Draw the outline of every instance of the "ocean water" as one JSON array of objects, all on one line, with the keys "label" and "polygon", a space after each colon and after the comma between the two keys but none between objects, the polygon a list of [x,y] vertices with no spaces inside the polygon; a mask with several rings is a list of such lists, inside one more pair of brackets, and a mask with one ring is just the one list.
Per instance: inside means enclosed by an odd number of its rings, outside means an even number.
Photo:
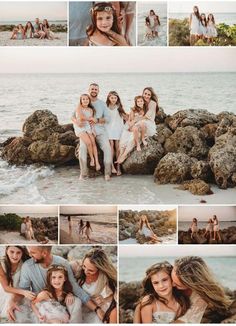
[{"label": "ocean water", "polygon": [[[214,9],[213,12],[212,12],[214,16],[216,24],[223,23],[224,23],[231,26],[232,25],[236,24],[236,13],[214,13]],[[190,16],[190,12],[189,14],[183,13],[169,13],[169,18],[182,19],[191,17]],[[209,13],[207,12],[204,14],[208,15]]]},{"label": "ocean water", "polygon": [[[78,221],[81,219],[84,221],[88,221],[96,223],[100,223],[105,224],[103,223],[112,224],[117,224],[117,217],[116,215],[108,214],[84,215],[79,215],[79,214],[76,216],[71,216],[71,220],[80,222]],[[67,217],[61,215],[60,218],[63,222],[67,223]]]},{"label": "ocean water", "polygon": [[[167,3],[165,2],[140,2],[136,5],[138,5],[138,45],[143,46],[166,46],[167,44]],[[145,38],[146,30],[145,21],[145,17],[147,17],[150,11],[150,10],[154,10],[157,15],[159,16],[160,24],[161,24],[159,28],[159,37],[152,40],[149,40]]]},{"label": "ocean water", "polygon": [[[13,21],[0,21],[0,25],[15,25],[22,24],[24,27],[28,21],[19,21],[15,20]],[[50,21],[49,19],[49,24],[63,25],[67,25],[67,20],[56,20]],[[35,18],[31,19],[28,20],[31,21],[34,26],[34,24]]]},{"label": "ocean water", "polygon": [[[236,221],[232,220],[233,221],[220,221],[219,223],[221,231],[222,230],[229,227],[234,226],[236,227]],[[179,221],[178,224],[178,230],[181,231],[186,231],[188,230],[190,226],[192,221],[182,222]],[[207,225],[207,221],[203,222],[202,221],[198,222],[198,228],[201,229],[205,229]]]},{"label": "ocean water", "polygon": [[[159,262],[166,260],[173,264],[176,257],[135,257],[137,258],[131,257],[127,258],[121,257],[119,259],[119,280],[127,282],[136,281],[140,281],[144,278],[145,274],[145,270],[153,264]],[[236,271],[236,257],[204,257],[204,259],[212,271],[214,271],[214,274],[223,286],[230,288],[232,290],[236,290],[236,274],[232,271]]]}]

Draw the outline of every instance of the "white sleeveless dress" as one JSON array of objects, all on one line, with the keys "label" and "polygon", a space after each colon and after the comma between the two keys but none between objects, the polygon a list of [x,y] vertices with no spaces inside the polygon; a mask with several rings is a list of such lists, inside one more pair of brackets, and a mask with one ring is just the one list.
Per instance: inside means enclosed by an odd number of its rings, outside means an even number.
[{"label": "white sleeveless dress", "polygon": [[146,237],[152,237],[153,236],[153,232],[144,224],[143,223],[142,230],[141,228],[140,233]]},{"label": "white sleeveless dress", "polygon": [[[1,284],[0,285],[0,318],[7,318],[7,311],[9,302],[13,294],[5,292]],[[20,279],[20,275],[22,264],[23,263],[20,263],[16,271],[12,277],[13,279],[13,287],[16,288],[18,287]],[[1,258],[0,263],[4,271],[6,271],[6,270],[3,258],[2,260]]]},{"label": "white sleeveless dress", "polygon": [[110,117],[110,121],[109,122],[105,124],[105,129],[106,129],[108,134],[109,140],[120,140],[121,136],[124,126],[123,118],[121,117],[117,108],[117,105],[115,108],[111,109],[109,108]]},{"label": "white sleeveless dress", "polygon": [[196,15],[193,12],[191,15],[192,19],[190,29],[190,34],[193,35],[197,35],[199,34],[200,22]]},{"label": "white sleeveless dress", "polygon": [[69,323],[70,316],[65,306],[64,306],[59,302],[55,300],[52,299],[48,301],[43,301],[36,304],[36,306],[38,310],[41,315],[46,317],[46,323],[51,323],[56,320],[59,322],[57,323]]},{"label": "white sleeveless dress", "polygon": [[[176,317],[176,313],[173,311],[161,311],[160,305],[156,301],[156,306],[157,310],[152,315],[153,319],[153,323],[162,324],[168,324],[174,321]],[[178,305],[177,301],[176,304]]]},{"label": "white sleeveless dress", "polygon": [[214,231],[219,231],[220,227],[219,226],[219,222],[215,220],[214,223]]},{"label": "white sleeveless dress", "polygon": [[206,231],[208,231],[212,232],[213,230],[213,224],[212,223],[208,223],[206,229]]}]

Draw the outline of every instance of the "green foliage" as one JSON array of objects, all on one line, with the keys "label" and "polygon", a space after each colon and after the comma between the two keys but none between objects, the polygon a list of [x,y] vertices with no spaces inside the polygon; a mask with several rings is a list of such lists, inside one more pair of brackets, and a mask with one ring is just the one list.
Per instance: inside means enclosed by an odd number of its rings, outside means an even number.
[{"label": "green foliage", "polygon": [[[189,30],[188,19],[181,20],[179,19],[169,19],[169,46],[190,46],[190,39],[189,41],[190,35]],[[228,24],[221,23],[216,26],[218,35],[211,43],[207,40],[200,39],[195,42],[195,46],[236,46],[236,25],[229,26]]]},{"label": "green foliage", "polygon": [[20,228],[22,220],[20,216],[17,215],[12,213],[7,213],[9,214],[0,215],[0,229],[3,230],[8,230],[20,231]]}]

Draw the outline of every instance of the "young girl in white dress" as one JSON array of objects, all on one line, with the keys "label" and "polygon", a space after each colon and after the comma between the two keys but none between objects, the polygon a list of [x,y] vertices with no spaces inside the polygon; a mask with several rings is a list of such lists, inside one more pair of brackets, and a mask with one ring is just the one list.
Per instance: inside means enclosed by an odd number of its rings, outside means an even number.
[{"label": "young girl in white dress", "polygon": [[146,29],[145,38],[148,39],[152,39],[153,36],[152,33],[151,25],[149,17],[145,17],[145,23]]},{"label": "young girl in white dress", "polygon": [[91,297],[92,299],[105,313],[103,321],[99,319],[96,313],[83,306],[82,309],[83,323],[94,323],[98,324],[105,323],[117,323],[116,293],[117,285],[117,272],[111,261],[105,252],[105,251],[99,248],[94,248],[89,251],[84,257],[82,262],[82,266],[77,262],[72,266],[79,284]]},{"label": "young girl in white dress", "polygon": [[142,323],[152,323],[163,324],[172,323],[187,311],[190,306],[190,301],[188,297],[174,287],[172,285],[171,273],[173,268],[171,264],[166,261],[159,263],[155,264],[148,268],[146,272],[146,276],[142,283],[143,292],[138,304],[141,312],[141,319]]},{"label": "young girl in white dress", "polygon": [[160,24],[159,16],[156,14],[154,10],[150,10],[149,15],[148,17],[150,21],[150,25],[152,33],[152,37],[158,37],[159,28]]},{"label": "young girl in white dress", "polygon": [[216,239],[217,237],[219,241],[221,241],[220,230],[219,223],[218,219],[216,215],[214,215],[213,217],[213,221],[214,227],[213,225],[214,235],[213,240],[218,240]]},{"label": "young girl in white dress", "polygon": [[213,14],[209,14],[207,20],[207,32],[208,42],[211,43],[212,43],[215,37],[217,37],[217,31],[215,23],[215,20]]},{"label": "young girl in white dress", "polygon": [[129,45],[126,40],[122,35],[122,32],[118,22],[116,11],[113,6],[111,2],[101,2],[99,3],[95,3],[90,12],[91,14],[91,19],[92,23],[87,29],[88,43],[84,45],[94,46],[127,46]]},{"label": "young girl in white dress", "polygon": [[197,221],[198,223],[197,218],[193,218],[190,228],[191,230],[191,239],[193,239],[194,235],[197,234],[198,230]]},{"label": "young girl in white dress", "polygon": [[35,314],[39,321],[45,323],[69,323],[70,316],[66,307],[65,299],[68,294],[73,292],[72,286],[68,278],[68,273],[64,266],[60,265],[52,265],[48,270],[46,284],[46,288],[38,294],[36,298],[31,304],[33,310]]},{"label": "young girl in white dress", "polygon": [[87,239],[88,242],[92,241],[91,240],[90,236],[92,231],[93,231],[92,229],[89,221],[87,221],[85,225],[82,229],[83,230],[85,230],[84,234],[86,235]]},{"label": "young girl in white dress", "polygon": [[208,221],[204,235],[204,237],[208,237],[207,236],[209,232],[210,239],[212,238],[213,226],[213,222],[211,218],[208,220]]},{"label": "young girl in white dress", "polygon": [[199,32],[200,38],[204,40],[207,38],[207,21],[206,16],[203,12],[200,17],[200,21]]},{"label": "young girl in white dress", "polygon": [[194,6],[193,9],[193,13],[190,14],[190,20],[189,24],[190,30],[190,45],[194,45],[197,40],[199,35],[200,21],[200,15],[199,10],[197,6]]},{"label": "young girl in white dress", "polygon": [[[82,139],[82,141],[86,144],[90,158],[90,166],[95,166],[97,171],[100,170],[100,165],[98,159],[98,153],[96,144],[95,139],[96,134],[94,129],[90,123],[93,118],[95,114],[95,111],[90,98],[88,94],[83,94],[80,98],[80,102],[76,109],[76,110],[72,118],[73,123],[76,136]],[[82,179],[82,176],[79,177]],[[82,126],[79,125],[82,124]]]},{"label": "young girl in white dress", "polygon": [[112,164],[112,173],[119,175],[117,176],[121,175],[120,165],[121,164],[117,163],[117,168],[115,168],[114,164],[114,160],[118,159],[119,155],[119,143],[124,126],[124,121],[128,120],[128,116],[124,110],[124,109],[119,96],[117,92],[113,91],[110,91],[107,97],[106,103],[110,113],[110,121],[105,125],[108,135],[111,148],[113,161]]},{"label": "young girl in white dress", "polygon": [[140,216],[139,227],[139,232],[140,234],[145,236],[146,238],[150,240],[149,243],[156,243],[161,242],[154,233],[153,230],[152,230],[147,217],[146,215],[142,215]]},{"label": "young girl in white dress", "polygon": [[20,279],[21,269],[23,262],[29,258],[27,253],[26,248],[19,246],[7,246],[5,252],[5,256],[0,258],[0,318],[1,322],[9,317],[7,315],[8,304],[12,297],[12,294],[19,294],[30,300],[35,299],[35,295],[32,291],[25,290],[18,288]]}]

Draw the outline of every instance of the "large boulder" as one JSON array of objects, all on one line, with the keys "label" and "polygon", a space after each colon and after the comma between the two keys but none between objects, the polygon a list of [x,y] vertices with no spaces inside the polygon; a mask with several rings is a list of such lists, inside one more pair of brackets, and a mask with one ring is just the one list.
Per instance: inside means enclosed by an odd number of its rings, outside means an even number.
[{"label": "large boulder", "polygon": [[154,174],[154,179],[156,183],[163,184],[172,183],[172,184],[176,183],[180,183],[186,180],[190,179],[191,167],[193,161],[187,154],[181,153],[168,153],[161,159],[156,168]]},{"label": "large boulder", "polygon": [[185,181],[179,186],[176,188],[182,190],[187,190],[191,192],[192,194],[197,195],[208,195],[213,194],[213,193],[209,185],[204,181],[200,179],[192,179],[194,180],[189,180]]},{"label": "large boulder", "polygon": [[194,157],[198,159],[201,159],[207,156],[209,148],[208,147],[204,138],[204,134],[195,127],[191,126],[188,126],[184,127],[178,127],[172,135],[168,138],[167,139],[164,145],[165,152],[167,153],[171,152],[178,153],[184,153],[192,157]]},{"label": "large boulder", "polygon": [[142,148],[142,150],[138,152],[137,150],[133,151],[130,155],[124,162],[122,166],[124,172],[130,174],[153,174],[155,168],[157,164],[163,155],[164,151],[162,147],[158,142],[151,138],[150,137],[147,141],[147,146]]}]

